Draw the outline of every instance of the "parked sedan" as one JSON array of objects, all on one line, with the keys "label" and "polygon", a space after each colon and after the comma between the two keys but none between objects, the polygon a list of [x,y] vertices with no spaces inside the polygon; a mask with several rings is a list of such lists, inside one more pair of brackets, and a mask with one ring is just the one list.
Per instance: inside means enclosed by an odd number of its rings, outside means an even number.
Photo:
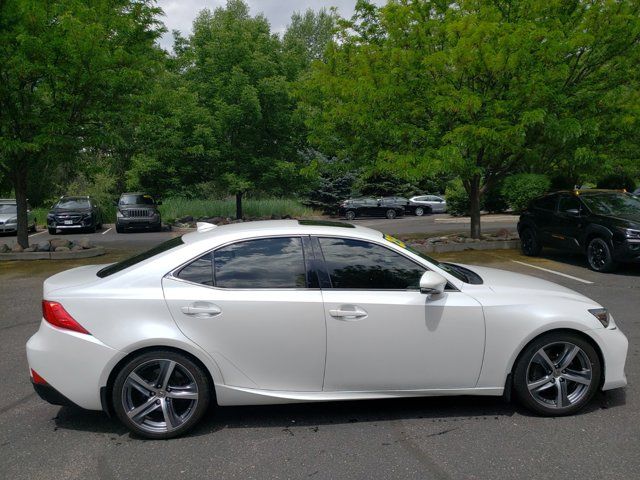
[{"label": "parked sedan", "polygon": [[340,204],[339,210],[339,214],[349,220],[352,220],[358,217],[385,217],[389,219],[393,219],[399,216],[403,216],[405,212],[403,206],[395,204],[385,204],[380,201],[373,198],[359,198],[346,200]]},{"label": "parked sedan", "polygon": [[543,196],[532,201],[522,214],[518,226],[522,250],[525,255],[534,256],[539,255],[543,247],[550,247],[585,254],[590,268],[600,272],[612,272],[620,262],[640,262],[640,199],[630,194],[618,191],[589,189],[590,190],[564,191]]},{"label": "parked sedan", "polygon": [[[0,233],[13,233],[17,232],[17,203],[15,199],[0,199]],[[27,212],[27,222],[29,231],[36,232],[36,219],[29,206]]]},{"label": "parked sedan", "polygon": [[626,386],[624,366],[629,343],[605,307],[578,293],[542,279],[494,269],[441,263],[380,232],[343,223],[287,220],[243,223],[223,226],[200,224],[197,231],[174,239],[120,263],[79,267],[50,277],[44,284],[43,318],[38,332],[26,343],[32,383],[40,396],[54,404],[70,404],[114,414],[132,431],[148,438],[168,438],[183,434],[197,423],[213,401],[222,406],[442,395],[502,395],[513,390],[525,405],[539,414],[554,416],[579,412],[598,391]]},{"label": "parked sedan", "polygon": [[419,196],[413,196],[410,200],[413,204],[420,205],[426,208],[426,213],[442,213],[446,212],[447,208],[446,200],[444,198],[434,195],[421,195]]},{"label": "parked sedan", "polygon": [[421,204],[417,204],[408,199],[404,197],[394,196],[389,197],[383,197],[378,200],[381,205],[395,205],[403,207],[405,214],[411,214],[417,216],[421,216],[431,211],[430,207]]},{"label": "parked sedan", "polygon": [[88,196],[63,196],[54,204],[47,217],[47,226],[49,234],[55,234],[57,230],[66,231],[86,231],[92,233],[97,229],[102,228],[102,212],[95,200]]}]

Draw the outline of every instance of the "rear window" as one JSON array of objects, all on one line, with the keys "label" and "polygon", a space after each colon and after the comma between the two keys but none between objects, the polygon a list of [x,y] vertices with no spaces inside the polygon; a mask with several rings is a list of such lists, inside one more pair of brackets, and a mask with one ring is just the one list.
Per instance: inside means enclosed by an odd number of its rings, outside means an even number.
[{"label": "rear window", "polygon": [[183,244],[184,243],[181,237],[175,237],[156,246],[151,249],[114,264],[108,266],[98,271],[97,276],[101,278],[107,277],[146,260]]}]

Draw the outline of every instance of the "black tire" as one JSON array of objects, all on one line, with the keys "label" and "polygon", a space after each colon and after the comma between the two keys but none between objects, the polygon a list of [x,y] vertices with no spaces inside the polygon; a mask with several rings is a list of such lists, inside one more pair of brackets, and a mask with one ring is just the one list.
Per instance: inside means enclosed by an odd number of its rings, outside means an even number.
[{"label": "black tire", "polygon": [[29,228],[29,231],[33,233],[35,233],[37,230],[37,225],[35,221],[34,221],[33,225]]},{"label": "black tire", "polygon": [[385,217],[388,219],[395,219],[397,215],[397,213],[396,211],[392,209],[388,209],[385,214]]},{"label": "black tire", "polygon": [[89,233],[95,233],[97,229],[95,223],[92,224],[92,225],[86,228],[86,232]]},{"label": "black tire", "polygon": [[125,231],[125,229],[117,223],[116,222],[115,228],[117,233],[124,233]]},{"label": "black tire", "polygon": [[56,228],[49,228],[51,227],[47,228],[49,234],[51,235],[55,235],[56,233]]},{"label": "black tire", "polygon": [[[540,336],[530,343],[519,356],[513,371],[513,386],[518,397],[524,406],[537,413],[546,416],[561,416],[574,414],[583,408],[593,397],[599,388],[602,375],[602,368],[599,356],[593,346],[580,335],[562,332],[552,332]],[[553,369],[539,353],[543,349],[548,359],[553,365]],[[563,369],[563,359],[573,358]],[[574,346],[578,351],[572,358],[568,353],[573,351]],[[584,383],[588,374],[589,385]],[[568,378],[580,379],[579,383]],[[576,370],[580,366],[580,373]]]},{"label": "black tire", "polygon": [[355,211],[353,210],[347,210],[345,214],[345,218],[348,220],[353,220],[355,219],[357,215]]},{"label": "black tire", "polygon": [[539,256],[542,250],[542,246],[533,228],[527,227],[520,232],[521,248],[522,253],[527,256]]},{"label": "black tire", "polygon": [[425,212],[424,208],[422,207],[416,207],[414,211],[414,214],[417,216],[423,216]]},{"label": "black tire", "polygon": [[[203,368],[186,355],[168,350],[157,350],[146,352],[132,359],[123,366],[116,377],[111,394],[113,409],[120,421],[132,432],[143,437],[153,439],[164,439],[173,438],[184,434],[196,425],[208,409],[212,394],[210,382]],[[132,419],[128,413],[145,405],[154,410],[140,416],[137,421]],[[157,374],[157,379],[145,383],[145,387],[140,388],[141,384],[128,380],[130,374],[135,371],[143,380],[150,379]],[[178,391],[197,396],[193,399],[178,399],[172,396]],[[167,380],[162,382],[166,366],[174,362],[174,366]],[[167,428],[167,423],[176,422],[177,426]],[[130,383],[136,383],[137,387],[132,387]],[[166,387],[158,388],[163,382]],[[184,386],[170,386],[183,383]],[[155,389],[154,393],[146,388]],[[144,376],[142,372],[150,372]]]},{"label": "black tire", "polygon": [[587,249],[587,261],[590,268],[595,271],[605,273],[615,271],[617,264],[613,259],[612,249],[607,241],[599,237],[595,237],[590,240]]}]

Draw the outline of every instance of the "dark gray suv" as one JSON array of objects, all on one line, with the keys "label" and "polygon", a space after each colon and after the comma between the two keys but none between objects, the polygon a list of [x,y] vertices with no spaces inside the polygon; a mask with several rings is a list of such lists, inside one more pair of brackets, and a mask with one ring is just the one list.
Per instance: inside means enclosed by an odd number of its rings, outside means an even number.
[{"label": "dark gray suv", "polygon": [[149,194],[138,192],[122,193],[117,205],[118,208],[116,222],[116,232],[122,233],[128,230],[140,230],[161,231],[161,217],[157,207],[162,203],[157,201]]}]

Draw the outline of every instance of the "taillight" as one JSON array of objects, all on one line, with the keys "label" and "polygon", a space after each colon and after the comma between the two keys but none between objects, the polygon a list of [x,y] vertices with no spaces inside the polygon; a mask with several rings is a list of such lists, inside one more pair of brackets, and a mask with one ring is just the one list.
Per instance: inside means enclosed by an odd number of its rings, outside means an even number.
[{"label": "taillight", "polygon": [[79,333],[91,335],[90,333],[79,324],[63,307],[60,303],[52,301],[44,300],[42,302],[43,317],[50,324],[62,329],[72,330]]}]

